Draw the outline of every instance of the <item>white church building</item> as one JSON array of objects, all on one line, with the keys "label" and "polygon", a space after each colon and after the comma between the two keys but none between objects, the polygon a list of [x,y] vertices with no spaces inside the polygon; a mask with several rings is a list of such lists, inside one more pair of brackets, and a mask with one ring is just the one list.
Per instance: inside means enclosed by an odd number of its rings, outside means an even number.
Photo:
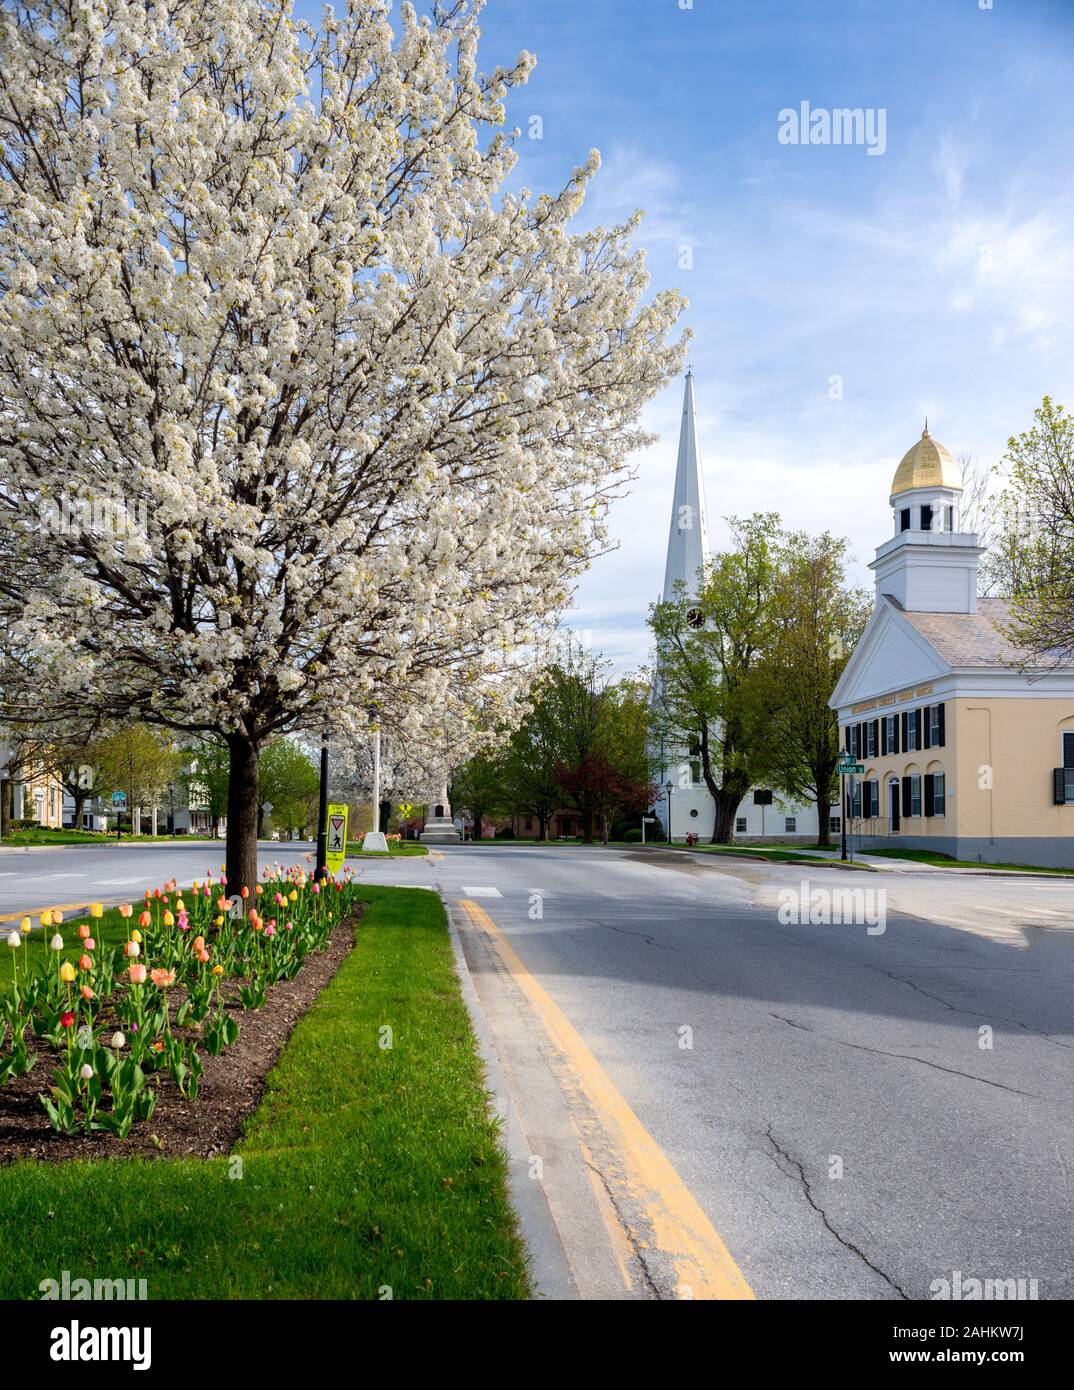
[{"label": "white church building", "polygon": [[[667,548],[662,601],[671,601],[679,596],[675,585],[681,580],[688,595],[694,590],[700,568],[711,558],[705,490],[697,431],[692,372],[687,371]],[[659,779],[661,794],[654,808],[666,836],[681,841],[692,833],[706,843],[713,835],[715,805],[701,774],[700,761],[681,749],[654,749],[661,768]],[[737,809],[734,838],[743,842],[773,841],[816,844],[819,831],[816,807],[791,800],[767,788],[752,788]],[[839,805],[831,807],[830,832],[835,837],[840,831]]]}]

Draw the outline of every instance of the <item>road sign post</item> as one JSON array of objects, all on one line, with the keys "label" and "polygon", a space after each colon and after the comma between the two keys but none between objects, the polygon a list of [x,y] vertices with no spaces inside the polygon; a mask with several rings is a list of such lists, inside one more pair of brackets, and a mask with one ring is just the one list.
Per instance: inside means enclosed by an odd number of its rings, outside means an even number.
[{"label": "road sign post", "polygon": [[327,808],[326,866],[333,875],[337,874],[342,868],[346,852],[348,809],[347,804],[331,804]]},{"label": "road sign post", "polygon": [[864,765],[855,761],[852,754],[842,750],[838,755],[836,771],[840,777],[841,795],[841,861],[848,861],[848,847],[847,830],[848,810],[851,790],[845,779],[849,776],[861,775],[864,771]]}]

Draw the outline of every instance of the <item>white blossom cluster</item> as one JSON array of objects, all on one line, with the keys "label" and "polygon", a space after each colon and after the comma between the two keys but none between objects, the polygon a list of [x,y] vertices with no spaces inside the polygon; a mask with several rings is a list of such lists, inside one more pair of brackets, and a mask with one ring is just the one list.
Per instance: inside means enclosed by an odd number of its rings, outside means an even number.
[{"label": "white blossom cluster", "polygon": [[[682,344],[669,341],[682,303],[673,291],[652,296],[627,226],[574,233],[568,226],[599,163],[593,153],[557,197],[503,192],[516,158],[501,102],[534,64],[525,52],[511,68],[477,72],[477,6],[449,2],[427,20],[404,3],[390,27],[388,0],[352,0],[313,30],[277,0],[26,0],[0,17],[0,632],[10,711],[64,715],[83,708],[260,740],[287,729],[318,731],[325,720],[355,735],[388,715],[398,731],[417,731],[431,709],[460,732],[497,721],[527,669],[515,656],[544,631],[603,538],[603,513],[639,443],[639,408],[681,363]],[[103,497],[126,498],[145,520],[139,528],[43,525],[59,505],[78,516]]]}]

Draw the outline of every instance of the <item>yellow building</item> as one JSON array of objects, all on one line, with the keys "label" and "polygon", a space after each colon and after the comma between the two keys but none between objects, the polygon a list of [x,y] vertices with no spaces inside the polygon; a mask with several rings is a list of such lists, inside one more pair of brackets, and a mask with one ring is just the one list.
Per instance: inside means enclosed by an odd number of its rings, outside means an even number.
[{"label": "yellow building", "polygon": [[877,606],[829,701],[839,720],[842,744],[865,767],[861,778],[847,778],[848,829],[860,836],[863,849],[900,846],[939,851],[961,859],[1074,867],[1074,668],[1032,667],[1005,631],[1010,610],[1004,600],[977,596],[978,537],[958,531],[962,475],[951,454],[925,431],[899,464],[890,493],[896,533],[879,547],[871,566],[876,576]]}]

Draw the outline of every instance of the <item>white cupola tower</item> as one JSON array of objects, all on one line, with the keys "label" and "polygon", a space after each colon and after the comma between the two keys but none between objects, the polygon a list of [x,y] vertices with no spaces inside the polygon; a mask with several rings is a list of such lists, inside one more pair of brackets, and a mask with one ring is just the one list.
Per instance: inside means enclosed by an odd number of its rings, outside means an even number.
[{"label": "white cupola tower", "polygon": [[676,598],[675,581],[685,583],[687,596],[695,595],[698,570],[710,557],[706,504],[695,415],[692,371],[687,370],[684,397],[662,599],[667,602]]},{"label": "white cupola tower", "polygon": [[906,612],[971,613],[976,611],[978,558],[982,552],[975,535],[959,531],[962,488],[961,470],[949,451],[929,435],[927,423],[920,440],[905,454],[895,473],[890,500],[894,516],[894,536],[880,546],[870,567],[875,571],[877,596],[893,597]]}]

